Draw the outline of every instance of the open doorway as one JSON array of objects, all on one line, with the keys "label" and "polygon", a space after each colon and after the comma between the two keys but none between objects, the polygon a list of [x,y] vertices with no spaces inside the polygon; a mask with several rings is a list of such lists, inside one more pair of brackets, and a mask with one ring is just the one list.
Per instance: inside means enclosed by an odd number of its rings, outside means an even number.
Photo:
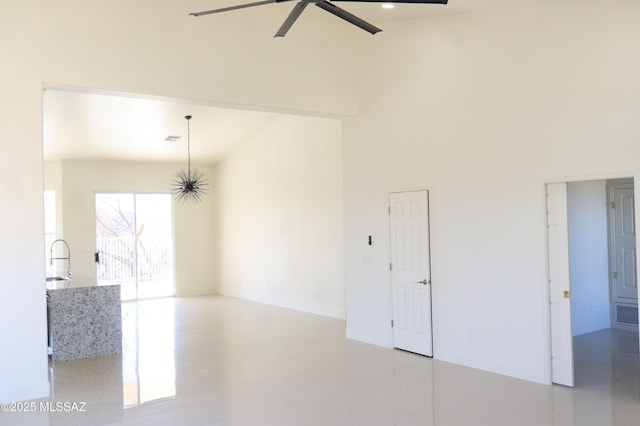
[{"label": "open doorway", "polygon": [[551,312],[552,370],[552,382],[569,386],[574,386],[574,340],[580,336],[594,340],[592,334],[611,329],[614,333],[600,333],[603,339],[608,339],[620,329],[637,337],[638,331],[637,274],[636,270],[637,256],[636,251],[634,179],[596,180],[547,184],[549,273]]}]

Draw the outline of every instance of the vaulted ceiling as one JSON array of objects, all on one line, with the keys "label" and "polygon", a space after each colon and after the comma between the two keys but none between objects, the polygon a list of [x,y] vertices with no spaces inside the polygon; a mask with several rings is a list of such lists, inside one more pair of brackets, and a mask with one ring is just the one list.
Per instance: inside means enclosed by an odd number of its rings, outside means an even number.
[{"label": "vaulted ceiling", "polygon": [[[194,161],[212,163],[220,160],[236,145],[255,136],[280,117],[282,113],[241,106],[233,107],[210,105],[183,100],[163,99],[120,94],[49,89],[44,93],[44,146],[45,162],[70,158],[151,161],[183,161],[186,154],[186,126],[185,115],[191,115],[191,146]],[[383,10],[378,3],[368,3],[357,1],[340,3],[342,8],[384,29],[386,24],[444,15],[486,12],[492,10],[580,0],[450,0],[448,5],[399,4],[393,10]],[[295,3],[286,2],[195,18],[197,25],[246,25],[260,18],[275,33]],[[295,38],[297,28],[304,26],[307,19],[323,23],[328,31],[348,24],[317,8],[308,8],[286,37]],[[241,4],[242,0],[209,1],[197,0],[189,3],[190,12]],[[355,31],[347,35],[355,37],[381,37],[370,35],[354,27]],[[164,141],[167,136],[182,136],[179,142]],[[394,24],[389,31],[397,30],[398,26]],[[272,37],[271,33],[262,36]]]}]

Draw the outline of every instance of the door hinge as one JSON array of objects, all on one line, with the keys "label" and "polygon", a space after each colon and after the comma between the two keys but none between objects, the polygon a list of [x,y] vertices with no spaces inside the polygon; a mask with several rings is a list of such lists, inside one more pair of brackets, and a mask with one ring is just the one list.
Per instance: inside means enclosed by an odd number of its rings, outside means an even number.
[{"label": "door hinge", "polygon": [[389,264],[390,270],[391,272],[392,270],[392,263]]},{"label": "door hinge", "polygon": [[616,207],[615,202],[611,201],[610,204],[611,209],[615,209]]},{"label": "door hinge", "polygon": [[390,216],[391,212],[391,208],[392,207],[388,206],[388,213]]},{"label": "door hinge", "polygon": [[392,318],[391,322],[391,326],[393,329],[394,325],[394,322]]},{"label": "door hinge", "polygon": [[618,275],[617,271],[614,271],[612,275],[613,277],[613,279],[618,279]]}]

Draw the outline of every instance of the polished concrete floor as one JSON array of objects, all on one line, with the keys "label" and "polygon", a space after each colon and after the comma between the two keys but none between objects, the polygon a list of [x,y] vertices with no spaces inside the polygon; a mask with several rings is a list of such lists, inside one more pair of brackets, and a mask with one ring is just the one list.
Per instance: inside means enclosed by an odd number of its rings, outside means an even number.
[{"label": "polished concrete floor", "polygon": [[230,298],[210,297],[157,299],[123,304],[124,351],[122,355],[55,363],[51,367],[52,398],[32,403],[68,404],[28,413],[0,413],[0,425],[283,425],[423,425],[427,426],[480,425],[590,425],[640,425],[640,368],[637,333],[607,330],[576,337],[576,387],[546,386],[455,365],[396,350],[377,347],[345,339],[344,321]]}]

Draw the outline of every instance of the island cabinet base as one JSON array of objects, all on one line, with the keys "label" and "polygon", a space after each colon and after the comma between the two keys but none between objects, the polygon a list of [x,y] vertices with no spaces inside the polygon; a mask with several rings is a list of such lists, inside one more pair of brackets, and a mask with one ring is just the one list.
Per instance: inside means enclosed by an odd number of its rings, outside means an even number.
[{"label": "island cabinet base", "polygon": [[47,290],[47,303],[49,342],[49,350],[54,362],[122,353],[122,330],[120,288],[119,284],[106,286],[73,287]]}]

